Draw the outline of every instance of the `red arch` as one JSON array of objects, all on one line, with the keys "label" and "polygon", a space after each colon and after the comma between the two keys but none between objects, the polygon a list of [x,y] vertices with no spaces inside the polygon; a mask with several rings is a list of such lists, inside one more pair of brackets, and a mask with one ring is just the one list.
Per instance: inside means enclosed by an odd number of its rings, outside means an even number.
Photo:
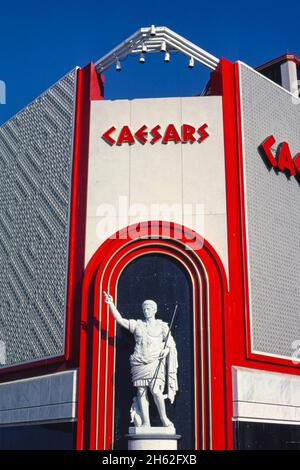
[{"label": "red arch", "polygon": [[[184,265],[190,274],[195,287],[194,306],[195,331],[207,331],[195,340],[200,347],[195,349],[195,357],[200,385],[196,389],[198,400],[196,420],[198,427],[196,431],[196,448],[227,449],[227,432],[224,337],[224,314],[227,298],[227,283],[225,271],[219,256],[210,244],[195,232],[180,225],[168,222],[151,222],[132,225],[118,232],[103,243],[94,254],[86,269],[83,285],[78,402],[77,449],[91,448],[106,449],[111,448],[113,432],[113,399],[114,393],[113,384],[114,362],[114,322],[102,300],[100,293],[107,289],[114,295],[118,279],[124,267],[137,257],[154,251],[174,256]],[[202,295],[198,295],[201,287]]]}]

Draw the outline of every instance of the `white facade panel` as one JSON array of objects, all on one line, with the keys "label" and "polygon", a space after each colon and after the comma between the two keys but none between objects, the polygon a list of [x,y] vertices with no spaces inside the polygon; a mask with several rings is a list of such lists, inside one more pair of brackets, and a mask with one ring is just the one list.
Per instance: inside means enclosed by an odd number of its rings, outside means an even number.
[{"label": "white facade panel", "polygon": [[[139,144],[132,145],[130,149],[130,205],[138,204],[142,204],[148,207],[152,204],[175,204],[181,201],[182,193],[182,153],[180,144],[169,143],[164,145],[159,142],[153,145],[147,143],[143,145]],[[158,123],[164,130],[169,123],[179,124],[181,120],[181,101],[177,98],[170,98],[161,103],[160,107],[156,99],[133,100],[131,103],[131,119],[130,124],[133,129],[139,129],[144,123],[150,128],[154,128]]]},{"label": "white facade panel", "polygon": [[[86,239],[86,264],[99,246],[112,234],[132,223],[150,220],[164,220],[182,224],[196,231],[210,243],[218,253],[226,269],[228,263],[224,156],[222,102],[221,97],[195,97],[189,98],[139,99],[138,100],[96,101],[92,102],[90,133]],[[132,146],[127,143],[111,146],[101,138],[102,134],[114,125],[118,129],[111,135],[116,139],[123,125],[128,125],[134,134],[144,124],[150,129],[159,124],[163,135],[168,124],[173,124],[180,133],[182,124],[189,124],[197,128],[207,123],[209,135],[203,142],[185,143],[168,142],[166,145],[159,141],[154,144],[135,142]]]},{"label": "white facade panel", "polygon": [[252,421],[273,421],[300,424],[300,377],[295,375],[278,373],[276,372],[262,371],[255,369],[233,368],[232,376],[233,378],[233,419]]}]

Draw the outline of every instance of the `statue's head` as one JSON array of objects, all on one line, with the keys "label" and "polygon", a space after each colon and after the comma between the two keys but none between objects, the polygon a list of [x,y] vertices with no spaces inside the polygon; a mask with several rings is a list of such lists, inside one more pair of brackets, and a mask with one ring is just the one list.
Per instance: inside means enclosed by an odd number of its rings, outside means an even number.
[{"label": "statue's head", "polygon": [[146,320],[147,319],[154,317],[157,311],[157,304],[155,301],[151,300],[145,300],[142,304],[142,309]]}]

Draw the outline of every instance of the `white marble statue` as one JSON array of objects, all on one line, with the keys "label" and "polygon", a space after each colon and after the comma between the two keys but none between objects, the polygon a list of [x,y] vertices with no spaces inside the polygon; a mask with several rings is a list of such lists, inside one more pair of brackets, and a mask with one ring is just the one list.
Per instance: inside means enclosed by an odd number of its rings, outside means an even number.
[{"label": "white marble statue", "polygon": [[[155,318],[157,310],[157,304],[152,300],[145,300],[142,305],[142,308],[144,316],[143,320],[124,319],[114,304],[112,296],[104,292],[106,302],[109,306],[113,316],[119,325],[127,329],[134,335],[135,343],[134,351],[130,358],[131,372],[133,384],[137,389],[137,396],[134,397],[131,409],[131,418],[135,426],[150,427],[148,392],[149,388],[154,399],[163,426],[168,427],[173,425],[166,415],[165,400],[168,397],[173,404],[178,387],[177,380],[177,367],[178,367],[176,346],[174,340],[169,332],[168,324],[160,320]],[[168,392],[164,395],[165,384]]]}]

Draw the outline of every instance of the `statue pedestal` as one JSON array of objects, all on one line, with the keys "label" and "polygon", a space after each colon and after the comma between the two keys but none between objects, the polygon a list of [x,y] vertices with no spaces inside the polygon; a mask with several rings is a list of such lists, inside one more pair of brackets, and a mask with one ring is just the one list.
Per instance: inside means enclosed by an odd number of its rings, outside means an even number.
[{"label": "statue pedestal", "polygon": [[176,429],[173,427],[130,427],[129,432],[126,436],[128,440],[128,450],[177,450],[177,441],[182,437],[176,434]]}]

